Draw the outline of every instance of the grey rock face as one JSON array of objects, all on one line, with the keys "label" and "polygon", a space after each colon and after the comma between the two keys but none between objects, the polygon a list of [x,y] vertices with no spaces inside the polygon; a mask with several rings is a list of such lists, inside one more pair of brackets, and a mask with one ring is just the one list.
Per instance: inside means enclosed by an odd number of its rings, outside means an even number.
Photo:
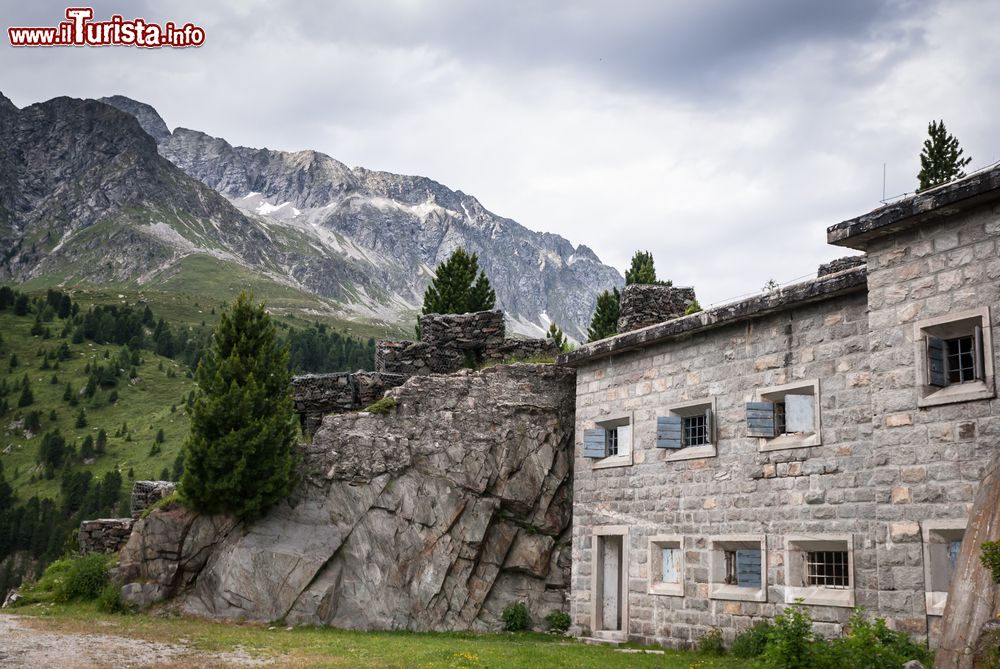
[{"label": "grey rock face", "polygon": [[158,142],[170,136],[170,131],[163,120],[153,107],[147,104],[133,100],[124,96],[116,95],[102,98],[98,100],[117,108],[135,117],[144,131],[151,136]]},{"label": "grey rock face", "polygon": [[575,374],[570,370],[549,366],[517,365],[467,373],[416,377],[387,392],[397,403],[385,416],[359,413],[328,416],[303,454],[302,479],[293,496],[262,519],[244,526],[174,510],[158,510],[139,523],[120,559],[124,580],[128,594],[139,602],[180,593],[184,610],[214,617],[265,621],[283,618],[294,624],[327,624],[345,628],[434,630],[497,629],[502,608],[516,601],[526,602],[537,624],[552,610],[564,610],[568,583]]}]

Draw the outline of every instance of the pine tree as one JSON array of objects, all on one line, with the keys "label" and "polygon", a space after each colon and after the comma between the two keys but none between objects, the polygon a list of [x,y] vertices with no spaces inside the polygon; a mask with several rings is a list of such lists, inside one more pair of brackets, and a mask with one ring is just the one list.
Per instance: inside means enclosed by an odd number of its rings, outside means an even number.
[{"label": "pine tree", "polygon": [[196,376],[200,392],[191,412],[191,431],[184,447],[184,471],[179,488],[185,502],[194,509],[209,512],[230,512],[241,518],[256,518],[290,492],[294,483],[294,462],[293,445],[297,428],[289,390],[288,349],[277,344],[275,327],[263,306],[253,304],[252,297],[242,292],[229,311],[223,313],[213,335],[212,346],[199,363]]},{"label": "pine tree", "polygon": [[653,285],[659,285],[672,286],[672,281],[657,281],[653,258],[650,252],[644,251],[636,251],[633,256],[631,261],[630,268],[625,272],[626,285],[636,284]]},{"label": "pine tree", "polygon": [[929,138],[924,141],[920,157],[921,169],[917,176],[919,183],[918,192],[965,176],[963,168],[971,162],[971,157],[962,157],[963,151],[959,146],[958,140],[948,132],[943,121],[937,122],[933,121],[929,123],[928,130]]},{"label": "pine tree", "polygon": [[588,329],[588,341],[592,342],[612,336],[617,334],[617,324],[620,307],[620,293],[616,287],[611,292],[605,291],[598,296],[595,311]]},{"label": "pine tree", "polygon": [[555,345],[559,350],[564,352],[569,350],[569,343],[562,331],[555,322],[551,322],[545,338],[551,339]]},{"label": "pine tree", "polygon": [[85,410],[82,406],[75,420],[75,428],[83,428],[87,426],[87,419]]},{"label": "pine tree", "polygon": [[439,313],[466,313],[494,309],[496,300],[495,292],[484,272],[479,269],[477,254],[468,255],[463,248],[457,248],[448,259],[437,267],[435,277],[425,291],[422,314]]},{"label": "pine tree", "polygon": [[26,373],[22,380],[21,393],[18,400],[18,407],[21,408],[31,405],[34,401],[33,395],[27,374]]}]

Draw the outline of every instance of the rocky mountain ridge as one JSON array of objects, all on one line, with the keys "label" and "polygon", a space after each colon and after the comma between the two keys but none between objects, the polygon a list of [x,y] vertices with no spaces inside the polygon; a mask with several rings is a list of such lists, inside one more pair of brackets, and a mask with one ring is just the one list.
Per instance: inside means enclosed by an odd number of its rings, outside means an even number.
[{"label": "rocky mountain ridge", "polygon": [[424,177],[400,175],[357,167],[352,169],[328,155],[311,150],[290,152],[232,146],[226,140],[182,127],[165,136],[166,125],[152,107],[119,96],[103,100],[137,116],[149,133],[158,139],[159,152],[184,171],[220,193],[245,213],[310,233],[325,252],[345,254],[364,262],[388,290],[416,310],[434,267],[459,246],[477,253],[497,292],[499,305],[513,318],[515,330],[538,336],[553,319],[576,338],[584,338],[597,292],[623,283],[619,272],[602,264],[592,250],[582,245],[576,247],[558,235],[535,232],[487,210],[476,198]]},{"label": "rocky mountain ridge", "polygon": [[83,281],[102,285],[167,286],[181,282],[195,292],[250,276],[297,297],[299,304],[348,319],[401,326],[411,323],[434,267],[459,246],[477,253],[516,332],[539,336],[553,319],[571,336],[583,338],[597,292],[623,282],[618,272],[602,263],[585,245],[576,247],[557,235],[535,232],[486,210],[475,198],[428,179],[349,167],[316,151],[288,152],[238,147],[195,130],[170,129],[153,107],[121,96],[92,100],[57,98],[20,109],[0,95],[0,280],[68,285]]}]

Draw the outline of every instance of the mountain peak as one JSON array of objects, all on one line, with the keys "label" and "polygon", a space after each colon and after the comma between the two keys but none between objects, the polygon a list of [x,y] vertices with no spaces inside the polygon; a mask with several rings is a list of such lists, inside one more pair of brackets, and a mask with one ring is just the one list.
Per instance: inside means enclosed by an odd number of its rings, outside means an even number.
[{"label": "mountain peak", "polygon": [[135,117],[144,131],[155,139],[158,143],[169,137],[171,133],[162,118],[152,106],[121,95],[115,95],[108,97],[102,97],[98,101],[112,106]]},{"label": "mountain peak", "polygon": [[8,113],[12,111],[17,111],[18,109],[9,98],[0,93],[0,113]]}]

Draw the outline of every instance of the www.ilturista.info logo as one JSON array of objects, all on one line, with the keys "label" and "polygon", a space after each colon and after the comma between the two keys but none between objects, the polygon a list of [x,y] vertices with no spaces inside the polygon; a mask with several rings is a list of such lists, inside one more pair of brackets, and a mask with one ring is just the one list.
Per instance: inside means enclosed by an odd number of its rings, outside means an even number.
[{"label": "www.ilturista.info logo", "polygon": [[15,47],[86,46],[132,46],[148,48],[173,47],[177,48],[201,46],[205,40],[205,29],[191,23],[179,25],[169,21],[162,25],[148,22],[140,18],[125,20],[121,15],[114,15],[107,21],[92,21],[94,14],[93,9],[88,7],[70,7],[65,10],[66,20],[53,27],[9,27],[8,32],[10,44]]}]

